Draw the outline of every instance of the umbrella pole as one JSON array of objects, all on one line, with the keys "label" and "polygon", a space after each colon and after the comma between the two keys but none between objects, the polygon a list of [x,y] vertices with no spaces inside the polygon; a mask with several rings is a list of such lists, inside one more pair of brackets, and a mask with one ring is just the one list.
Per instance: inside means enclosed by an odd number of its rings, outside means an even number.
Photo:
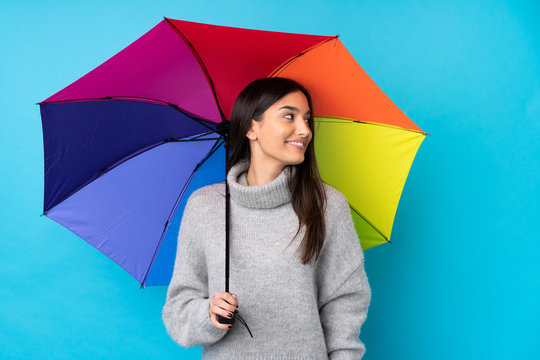
[{"label": "umbrella pole", "polygon": [[[226,191],[226,206],[225,233],[226,237],[225,242],[225,254],[226,258],[225,265],[225,292],[229,292],[229,228],[230,206],[230,198],[229,187],[227,179],[227,173],[226,175],[225,181]],[[227,172],[230,153],[229,155],[230,148],[229,147],[228,141],[225,142],[226,152],[226,172]]]},{"label": "umbrella pole", "polygon": [[[225,215],[225,292],[229,292],[229,224],[230,202],[230,198],[229,187],[227,179],[227,172],[229,160],[229,152],[230,150],[228,140],[228,134],[224,134],[225,158],[225,173],[226,200]],[[217,315],[218,322],[225,324],[234,324],[235,321],[235,317],[231,318],[227,318],[220,315]]]},{"label": "umbrella pole", "polygon": [[[229,167],[230,154],[229,133],[227,129],[224,133],[225,159],[226,168],[225,171],[226,202],[225,213],[225,260],[225,292],[229,292],[229,246],[230,218],[230,197],[229,186],[227,178],[227,171]],[[224,324],[235,324],[236,317],[246,328],[252,338],[254,338],[245,320],[241,317],[239,313],[235,313],[232,318],[227,318],[220,315],[217,316],[218,322]],[[227,127],[228,123],[221,123]]]}]

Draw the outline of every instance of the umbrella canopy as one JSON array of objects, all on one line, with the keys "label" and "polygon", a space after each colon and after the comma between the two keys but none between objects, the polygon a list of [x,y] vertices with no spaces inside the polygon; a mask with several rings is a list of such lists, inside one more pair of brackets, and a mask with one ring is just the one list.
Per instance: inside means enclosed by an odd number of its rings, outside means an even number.
[{"label": "umbrella canopy", "polygon": [[222,125],[229,120],[234,100],[244,87],[257,78],[280,76],[297,80],[312,93],[315,122],[315,151],[323,180],[342,191],[349,200],[357,232],[364,250],[389,241],[397,205],[412,161],[425,135],[378,87],[361,68],[336,36],[307,35],[226,27],[165,18],[147,33],[101,65],[60,91],[40,103],[44,140],[45,172],[44,214],[81,237],[125,269],[144,286],[169,284],[174,266],[178,220],[190,193],[201,186],[225,180],[225,156]]}]

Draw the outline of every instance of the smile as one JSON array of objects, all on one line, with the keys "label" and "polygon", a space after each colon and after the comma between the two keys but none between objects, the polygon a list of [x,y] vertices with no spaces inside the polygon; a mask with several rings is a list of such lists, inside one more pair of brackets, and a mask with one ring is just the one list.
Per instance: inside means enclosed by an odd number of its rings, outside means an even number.
[{"label": "smile", "polygon": [[295,147],[300,149],[304,149],[304,144],[300,142],[285,142],[288,144]]}]

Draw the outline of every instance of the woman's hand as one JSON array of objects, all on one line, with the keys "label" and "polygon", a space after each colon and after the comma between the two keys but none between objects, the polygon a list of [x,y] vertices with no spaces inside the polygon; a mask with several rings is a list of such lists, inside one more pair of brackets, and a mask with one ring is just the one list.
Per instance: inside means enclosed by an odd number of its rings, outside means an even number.
[{"label": "woman's hand", "polygon": [[232,318],[237,311],[238,303],[235,295],[231,295],[230,293],[226,292],[218,292],[209,300],[209,314],[210,320],[213,326],[220,329],[229,329],[233,326],[229,324],[223,324],[219,323],[217,319],[217,314],[227,318]]}]

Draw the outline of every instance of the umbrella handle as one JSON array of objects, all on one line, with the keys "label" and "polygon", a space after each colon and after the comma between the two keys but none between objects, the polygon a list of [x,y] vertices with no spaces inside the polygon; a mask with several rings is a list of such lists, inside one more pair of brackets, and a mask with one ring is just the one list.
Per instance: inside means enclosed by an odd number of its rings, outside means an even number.
[{"label": "umbrella handle", "polygon": [[221,323],[234,324],[235,320],[235,317],[238,316],[239,321],[244,325],[252,338],[253,338],[253,336],[247,324],[243,318],[241,317],[239,313],[233,314],[233,317],[231,318],[227,318],[223,317],[220,315],[217,316],[219,322]]},{"label": "umbrella handle", "polygon": [[217,315],[217,319],[219,323],[226,324],[234,324],[235,322],[235,315],[234,313],[232,318],[230,318],[224,317],[220,315]]}]

